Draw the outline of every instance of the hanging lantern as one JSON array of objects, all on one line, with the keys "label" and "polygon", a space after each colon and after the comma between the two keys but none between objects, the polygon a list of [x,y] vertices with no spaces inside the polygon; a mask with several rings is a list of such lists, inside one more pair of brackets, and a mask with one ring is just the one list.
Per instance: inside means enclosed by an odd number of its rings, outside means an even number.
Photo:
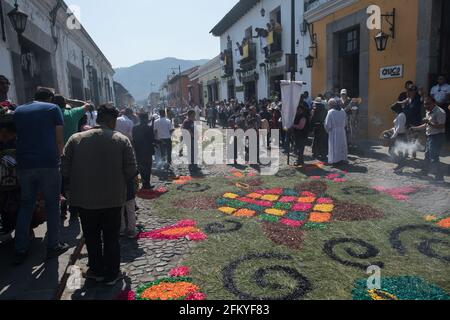
[{"label": "hanging lantern", "polygon": [[17,0],[15,2],[15,9],[8,13],[8,16],[15,31],[20,35],[22,35],[26,28],[28,17],[28,15],[23,12],[19,10],[19,6],[18,5]]},{"label": "hanging lantern", "polygon": [[315,58],[310,54],[311,55],[308,55],[305,59],[307,68],[311,69],[313,67],[314,61]]},{"label": "hanging lantern", "polygon": [[380,32],[376,37],[375,35],[375,39],[377,50],[381,52],[382,51],[386,50],[388,41],[390,36],[383,32]]}]

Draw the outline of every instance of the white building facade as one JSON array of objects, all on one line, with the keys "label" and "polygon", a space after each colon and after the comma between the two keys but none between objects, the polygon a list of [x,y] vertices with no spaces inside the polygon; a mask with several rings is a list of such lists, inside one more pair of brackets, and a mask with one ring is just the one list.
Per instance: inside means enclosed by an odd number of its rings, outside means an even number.
[{"label": "white building facade", "polygon": [[10,99],[17,104],[21,104],[31,100],[37,87],[42,86],[53,88],[59,93],[67,97],[92,101],[97,104],[115,101],[113,81],[114,71],[111,64],[86,31],[74,18],[66,3],[60,0],[18,0],[19,10],[28,15],[27,25],[24,33],[20,37],[13,27],[7,14],[14,9],[14,0],[2,0],[2,12],[3,18],[0,33],[0,74],[4,75],[11,81],[11,88],[9,94]]},{"label": "white building facade", "polygon": [[202,89],[202,94],[204,106],[205,106],[209,103],[213,103],[217,101],[223,100],[223,97],[225,97],[221,91],[221,87],[222,67],[220,59],[220,56],[217,56],[199,68],[198,75],[199,80],[199,85]]},{"label": "white building facade", "polygon": [[[221,95],[225,100],[234,98],[240,101],[246,101],[252,99],[258,100],[280,96],[280,80],[290,80],[289,64],[286,55],[291,53],[292,49],[291,31],[292,27],[291,8],[291,0],[241,0],[214,28],[211,32],[214,36],[220,37],[222,61],[222,76],[220,80]],[[304,90],[311,92],[311,70],[307,68],[305,58],[310,55],[311,40],[308,33],[302,33],[304,7],[304,0],[295,0],[295,51],[297,55],[296,80],[305,82]],[[272,19],[282,27],[282,32],[274,36],[274,32],[266,39],[257,36],[256,29],[261,28],[268,30],[267,25]],[[244,38],[248,39],[248,49],[240,49],[238,45],[242,46]]]}]

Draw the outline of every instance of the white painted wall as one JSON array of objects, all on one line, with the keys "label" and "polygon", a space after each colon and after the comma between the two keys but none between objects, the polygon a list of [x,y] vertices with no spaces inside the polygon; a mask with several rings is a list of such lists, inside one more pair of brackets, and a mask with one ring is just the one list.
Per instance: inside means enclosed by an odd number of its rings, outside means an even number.
[{"label": "white painted wall", "polygon": [[[291,53],[291,0],[262,0],[220,37],[221,52],[227,49],[227,39],[230,35],[233,45],[234,57],[233,61],[235,70],[239,68],[239,61],[241,58],[236,46],[236,42],[241,43],[245,35],[245,30],[252,25],[253,31],[257,28],[265,28],[270,19],[270,13],[277,8],[281,6],[281,23],[283,28],[282,43],[284,54]],[[302,36],[300,32],[300,26],[303,21],[304,5],[304,0],[296,0],[296,39],[300,40],[296,48],[296,52],[298,55],[298,62],[299,70],[302,70],[302,74],[297,73],[296,79],[307,83],[303,90],[311,92],[311,70],[306,67],[305,59],[309,54],[309,48],[311,45],[309,35]],[[261,50],[259,39],[254,39],[257,45],[257,66],[255,70],[259,75],[258,86],[258,99],[268,98],[268,85],[269,81],[268,76],[258,65],[266,60]],[[222,97],[227,97],[227,81],[222,79],[221,84]],[[237,100],[244,101],[244,94],[241,92],[236,92]],[[282,59],[277,66],[285,66],[285,55]],[[237,76],[235,73],[236,82],[236,86],[242,86]],[[260,16],[262,7],[266,12],[265,17]]]},{"label": "white painted wall", "polygon": [[[63,7],[58,12],[57,24],[58,40],[58,45],[52,53],[56,66],[56,80],[58,84],[59,92],[65,96],[70,97],[69,78],[69,70],[67,64],[69,62],[81,70],[83,70],[82,57],[82,52],[84,52],[84,68],[89,62],[97,71],[98,76],[102,83],[100,87],[101,103],[108,102],[107,95],[107,89],[105,88],[104,77],[108,78],[112,91],[111,101],[115,101],[113,83],[114,70],[108,61],[103,57],[101,52],[90,40],[83,30],[69,30],[66,25],[67,19],[67,15]],[[49,18],[49,13],[56,2],[52,0],[18,0],[19,8],[29,15],[29,21],[35,25],[46,34],[51,36],[51,24]],[[5,44],[0,38],[0,74],[3,74],[9,78],[12,84],[10,94],[11,98],[15,100],[16,96],[10,51],[8,40]],[[83,87],[88,89],[89,85],[87,73],[83,80]],[[14,0],[5,0],[10,6],[14,6]],[[5,13],[5,24],[10,24],[9,20]]]},{"label": "white painted wall", "polygon": [[[202,88],[204,105],[208,104],[208,82],[213,80],[216,78],[221,80],[222,72],[222,67],[221,62],[219,57],[215,57],[204,65],[199,68],[199,83],[203,84]],[[227,91],[223,92],[223,87],[220,83],[219,90],[219,100],[223,100],[223,99],[227,98]],[[226,90],[226,85],[225,88]]]}]

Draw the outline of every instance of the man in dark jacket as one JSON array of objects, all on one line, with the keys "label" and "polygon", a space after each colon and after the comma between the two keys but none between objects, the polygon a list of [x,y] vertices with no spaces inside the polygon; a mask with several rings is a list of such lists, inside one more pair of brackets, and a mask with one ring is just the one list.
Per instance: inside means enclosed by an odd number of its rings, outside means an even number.
[{"label": "man in dark jacket", "polygon": [[421,99],[419,95],[417,86],[412,85],[408,89],[407,94],[408,98],[405,107],[405,112],[407,119],[407,127],[411,127],[420,126],[422,123],[422,104]]},{"label": "man in dark jacket", "polygon": [[149,126],[149,117],[147,113],[143,113],[139,115],[140,123],[139,125],[133,128],[133,144],[136,156],[139,171],[142,179],[143,185],[142,189],[147,190],[152,189],[151,183],[152,161],[153,156],[155,152],[154,147],[155,142],[153,128]]},{"label": "man in dark jacket", "polygon": [[117,109],[109,105],[103,105],[98,109],[97,127],[85,132],[73,135],[69,140],[64,150],[62,165],[62,173],[66,180],[70,204],[80,208],[80,217],[89,258],[90,269],[84,277],[100,281],[105,281],[107,286],[113,286],[124,277],[120,270],[121,256],[120,243],[121,211],[126,202],[127,186],[138,174],[134,152],[130,139],[118,132],[114,131],[119,113]]}]

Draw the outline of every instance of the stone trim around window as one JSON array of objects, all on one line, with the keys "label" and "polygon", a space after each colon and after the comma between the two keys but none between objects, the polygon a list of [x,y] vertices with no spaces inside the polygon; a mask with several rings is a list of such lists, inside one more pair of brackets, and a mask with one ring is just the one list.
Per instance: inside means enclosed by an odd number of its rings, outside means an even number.
[{"label": "stone trim around window", "polygon": [[305,12],[304,17],[309,23],[313,23],[320,20],[333,13],[358,2],[358,0],[337,0],[335,1],[327,1],[315,8]]}]

